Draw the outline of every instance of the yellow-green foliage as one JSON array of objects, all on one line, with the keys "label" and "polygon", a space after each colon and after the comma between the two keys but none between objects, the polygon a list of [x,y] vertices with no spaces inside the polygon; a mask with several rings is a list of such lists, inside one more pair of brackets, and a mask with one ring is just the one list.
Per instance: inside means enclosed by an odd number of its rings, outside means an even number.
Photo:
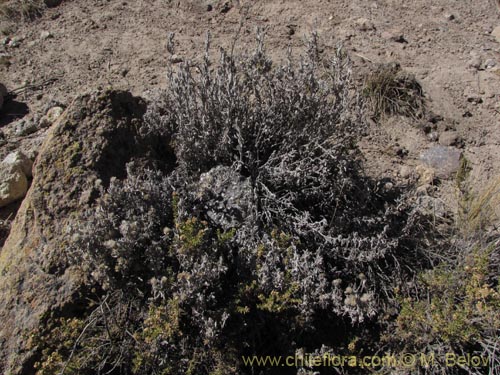
[{"label": "yellow-green foliage", "polygon": [[422,274],[420,280],[420,287],[427,292],[427,298],[406,298],[402,300],[402,308],[397,320],[397,336],[405,341],[413,343],[417,346],[430,343],[441,342],[454,346],[474,345],[483,333],[500,331],[500,294],[498,288],[489,277],[490,262],[493,246],[486,249],[476,249],[462,264],[455,268],[445,269],[444,266]]},{"label": "yellow-green foliage", "polygon": [[195,216],[182,222],[176,224],[176,227],[178,235],[178,251],[182,254],[191,254],[198,249],[205,239],[205,235],[207,231],[207,223],[203,221],[198,220]]},{"label": "yellow-green foliage", "polygon": [[[181,312],[178,298],[172,298],[167,303],[158,306],[151,305],[141,331],[135,334],[135,338],[139,344],[139,349],[135,351],[133,361],[133,373],[141,373],[141,370],[155,365],[154,351],[148,349],[153,348],[160,342],[165,340],[172,341],[182,334],[179,323]],[[165,375],[172,373],[172,369],[167,365],[161,372]]]},{"label": "yellow-green foliage", "polygon": [[42,359],[34,365],[38,375],[55,375],[61,374],[64,368],[64,375],[75,375],[79,374],[81,364],[79,358],[75,357],[72,361],[69,361],[69,357],[85,325],[85,321],[80,319],[72,318],[71,319],[61,318],[49,323],[47,333],[43,335],[33,335],[30,339],[30,346],[34,347],[38,346],[44,348],[42,351]]},{"label": "yellow-green foliage", "polygon": [[281,292],[274,290],[267,295],[263,294],[259,294],[258,298],[260,302],[257,306],[261,310],[273,313],[280,313],[285,311],[301,303],[301,300],[293,297],[296,292],[298,288],[296,284],[292,284],[288,289],[283,292]]}]

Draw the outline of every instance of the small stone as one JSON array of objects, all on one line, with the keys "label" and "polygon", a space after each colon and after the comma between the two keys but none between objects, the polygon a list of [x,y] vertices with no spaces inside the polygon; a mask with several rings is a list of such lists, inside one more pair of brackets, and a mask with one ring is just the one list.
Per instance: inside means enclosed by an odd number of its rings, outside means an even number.
[{"label": "small stone", "polygon": [[484,65],[484,69],[490,69],[494,68],[497,64],[496,60],[492,59],[489,59],[485,61]]},{"label": "small stone", "polygon": [[432,142],[434,142],[438,141],[439,138],[439,134],[437,132],[433,131],[432,131],[427,134],[428,139]]},{"label": "small stone", "polygon": [[23,198],[26,194],[28,187],[28,182],[25,175],[19,166],[11,164],[0,163],[0,207],[6,206],[13,202]]},{"label": "small stone", "polygon": [[44,40],[48,39],[53,38],[53,34],[49,31],[42,31],[40,34],[40,39]]},{"label": "small stone", "polygon": [[16,124],[14,132],[15,135],[20,137],[29,135],[36,132],[38,129],[36,125],[33,121],[29,120],[21,120]]},{"label": "small stone", "polygon": [[455,20],[455,16],[452,14],[445,14],[445,18],[447,21],[451,21]]},{"label": "small stone", "polygon": [[453,146],[457,145],[461,143],[461,141],[460,137],[456,131],[448,131],[443,133],[442,133],[439,138],[439,143],[443,146]]},{"label": "small stone", "polygon": [[492,36],[495,37],[496,40],[499,44],[500,42],[500,26],[496,26],[498,27],[495,27],[491,33]]},{"label": "small stone", "polygon": [[473,56],[469,61],[467,65],[468,65],[469,68],[479,70],[482,64],[482,61],[480,57],[480,56]]},{"label": "small stone", "polygon": [[47,112],[42,118],[39,123],[41,128],[45,128],[49,127],[53,124],[54,124],[57,119],[61,116],[64,111],[65,110],[61,107],[57,106],[50,108]]},{"label": "small stone", "polygon": [[427,165],[435,169],[437,177],[445,179],[449,178],[459,170],[462,152],[452,147],[440,146],[435,146],[423,152],[420,156],[420,160],[424,162]]},{"label": "small stone", "polygon": [[8,42],[8,46],[12,48],[16,48],[20,46],[21,44],[21,39],[15,37]]},{"label": "small stone", "polygon": [[207,11],[209,12],[213,10],[213,6],[210,4],[208,4],[207,7]]},{"label": "small stone", "polygon": [[381,37],[386,40],[399,43],[407,43],[407,41],[405,38],[403,33],[399,30],[392,30],[390,31],[385,31],[381,33]]},{"label": "small stone", "polygon": [[10,39],[9,37],[5,37],[5,38],[0,39],[0,44],[3,45],[8,45],[9,41],[10,43]]},{"label": "small stone", "polygon": [[360,18],[356,20],[356,22],[357,28],[361,31],[368,31],[373,30],[375,29],[374,25],[371,21],[366,18]]},{"label": "small stone", "polygon": [[404,165],[400,168],[399,174],[403,179],[407,179],[410,178],[413,173],[412,168],[408,166]]},{"label": "small stone", "polygon": [[32,177],[32,169],[33,163],[25,154],[20,151],[16,151],[7,155],[2,162],[3,164],[7,164],[15,166],[20,168],[27,177]]},{"label": "small stone", "polygon": [[182,57],[177,55],[178,54],[175,54],[170,57],[170,62],[173,64],[177,64],[183,62],[183,58]]}]

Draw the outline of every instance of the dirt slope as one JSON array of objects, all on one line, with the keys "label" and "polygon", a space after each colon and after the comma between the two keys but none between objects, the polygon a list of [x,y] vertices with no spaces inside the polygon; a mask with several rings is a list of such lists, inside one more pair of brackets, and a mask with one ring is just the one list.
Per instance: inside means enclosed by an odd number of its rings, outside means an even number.
[{"label": "dirt slope", "polygon": [[[362,0],[222,1],[210,0],[192,1],[144,0],[130,1],[108,0],[72,0],[48,11],[40,18],[32,22],[12,26],[8,37],[21,39],[18,47],[0,46],[0,53],[10,56],[10,66],[0,65],[1,80],[11,90],[27,84],[47,83],[39,88],[27,89],[15,99],[26,107],[8,107],[1,120],[2,130],[8,134],[22,108],[29,111],[25,118],[40,116],[53,100],[67,105],[77,94],[102,87],[130,90],[139,96],[146,90],[163,86],[169,57],[166,49],[168,32],[176,32],[177,54],[183,58],[199,59],[207,30],[213,37],[212,46],[230,47],[237,34],[236,50],[245,51],[253,40],[256,26],[268,29],[268,49],[277,55],[283,55],[289,45],[297,49],[301,48],[305,35],[316,29],[329,49],[341,42],[354,59],[354,70],[361,77],[380,63],[399,62],[404,70],[414,73],[423,85],[431,110],[442,118],[430,140],[414,120],[394,118],[377,127],[363,143],[367,158],[375,173],[396,176],[402,163],[414,167],[421,152],[432,145],[445,131],[454,130],[463,141],[465,153],[474,166],[473,174],[481,185],[500,171],[500,89],[500,45],[491,33],[500,23],[499,13],[493,0],[462,2],[450,0],[424,0],[406,1],[386,0],[366,1]],[[0,149],[0,157],[15,148],[36,149],[42,140],[45,129],[26,137],[7,136],[7,144]],[[403,159],[386,151],[392,147],[405,149],[409,153]]]}]

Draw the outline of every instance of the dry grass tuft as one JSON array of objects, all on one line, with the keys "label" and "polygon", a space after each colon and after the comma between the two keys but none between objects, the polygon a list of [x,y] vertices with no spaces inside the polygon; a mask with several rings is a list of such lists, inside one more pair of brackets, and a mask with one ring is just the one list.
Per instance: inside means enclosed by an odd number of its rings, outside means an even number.
[{"label": "dry grass tuft", "polygon": [[31,20],[41,15],[42,11],[46,6],[44,0],[0,0],[0,19],[5,19],[13,21],[17,21],[22,20],[22,21]]},{"label": "dry grass tuft", "polygon": [[367,98],[375,119],[379,119],[386,115],[401,115],[414,118],[421,118],[425,111],[424,93],[421,86],[414,76],[401,71],[399,64],[389,64],[381,66],[366,78],[363,93]]}]

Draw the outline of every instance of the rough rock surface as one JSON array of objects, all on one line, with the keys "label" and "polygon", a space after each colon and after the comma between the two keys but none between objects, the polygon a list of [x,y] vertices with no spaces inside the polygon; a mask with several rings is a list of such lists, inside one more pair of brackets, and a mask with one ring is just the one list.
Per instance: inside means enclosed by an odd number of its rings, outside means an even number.
[{"label": "rough rock surface", "polygon": [[92,206],[100,190],[94,187],[101,184],[107,188],[111,177],[124,178],[126,174],[126,165],[129,161],[144,157],[150,159],[169,149],[161,139],[152,140],[144,138],[139,133],[146,106],[144,101],[125,92],[109,91],[78,97],[51,129],[34,166],[33,183],[13,223],[11,232],[0,254],[0,365],[0,374],[34,374],[33,364],[39,359],[39,348],[30,346],[30,337],[46,325],[49,316],[57,316],[78,306],[78,298],[83,287],[83,277],[76,269],[65,267],[65,251],[64,236],[72,226],[78,225],[78,213]]},{"label": "rough rock surface", "polygon": [[228,167],[218,166],[201,175],[199,183],[197,195],[207,204],[207,213],[211,220],[225,230],[229,230],[237,226],[237,223],[241,223],[247,216],[251,215],[252,188],[249,179],[242,179],[241,176],[232,169]]},{"label": "rough rock surface", "polygon": [[32,171],[33,163],[22,151],[16,151],[11,153],[6,156],[2,163],[16,166],[20,167],[22,171],[28,178],[32,177]]},{"label": "rough rock surface", "polygon": [[456,148],[443,146],[435,146],[425,151],[421,154],[420,159],[425,163],[436,170],[436,175],[440,178],[446,179],[451,177],[459,170],[462,152]]}]

